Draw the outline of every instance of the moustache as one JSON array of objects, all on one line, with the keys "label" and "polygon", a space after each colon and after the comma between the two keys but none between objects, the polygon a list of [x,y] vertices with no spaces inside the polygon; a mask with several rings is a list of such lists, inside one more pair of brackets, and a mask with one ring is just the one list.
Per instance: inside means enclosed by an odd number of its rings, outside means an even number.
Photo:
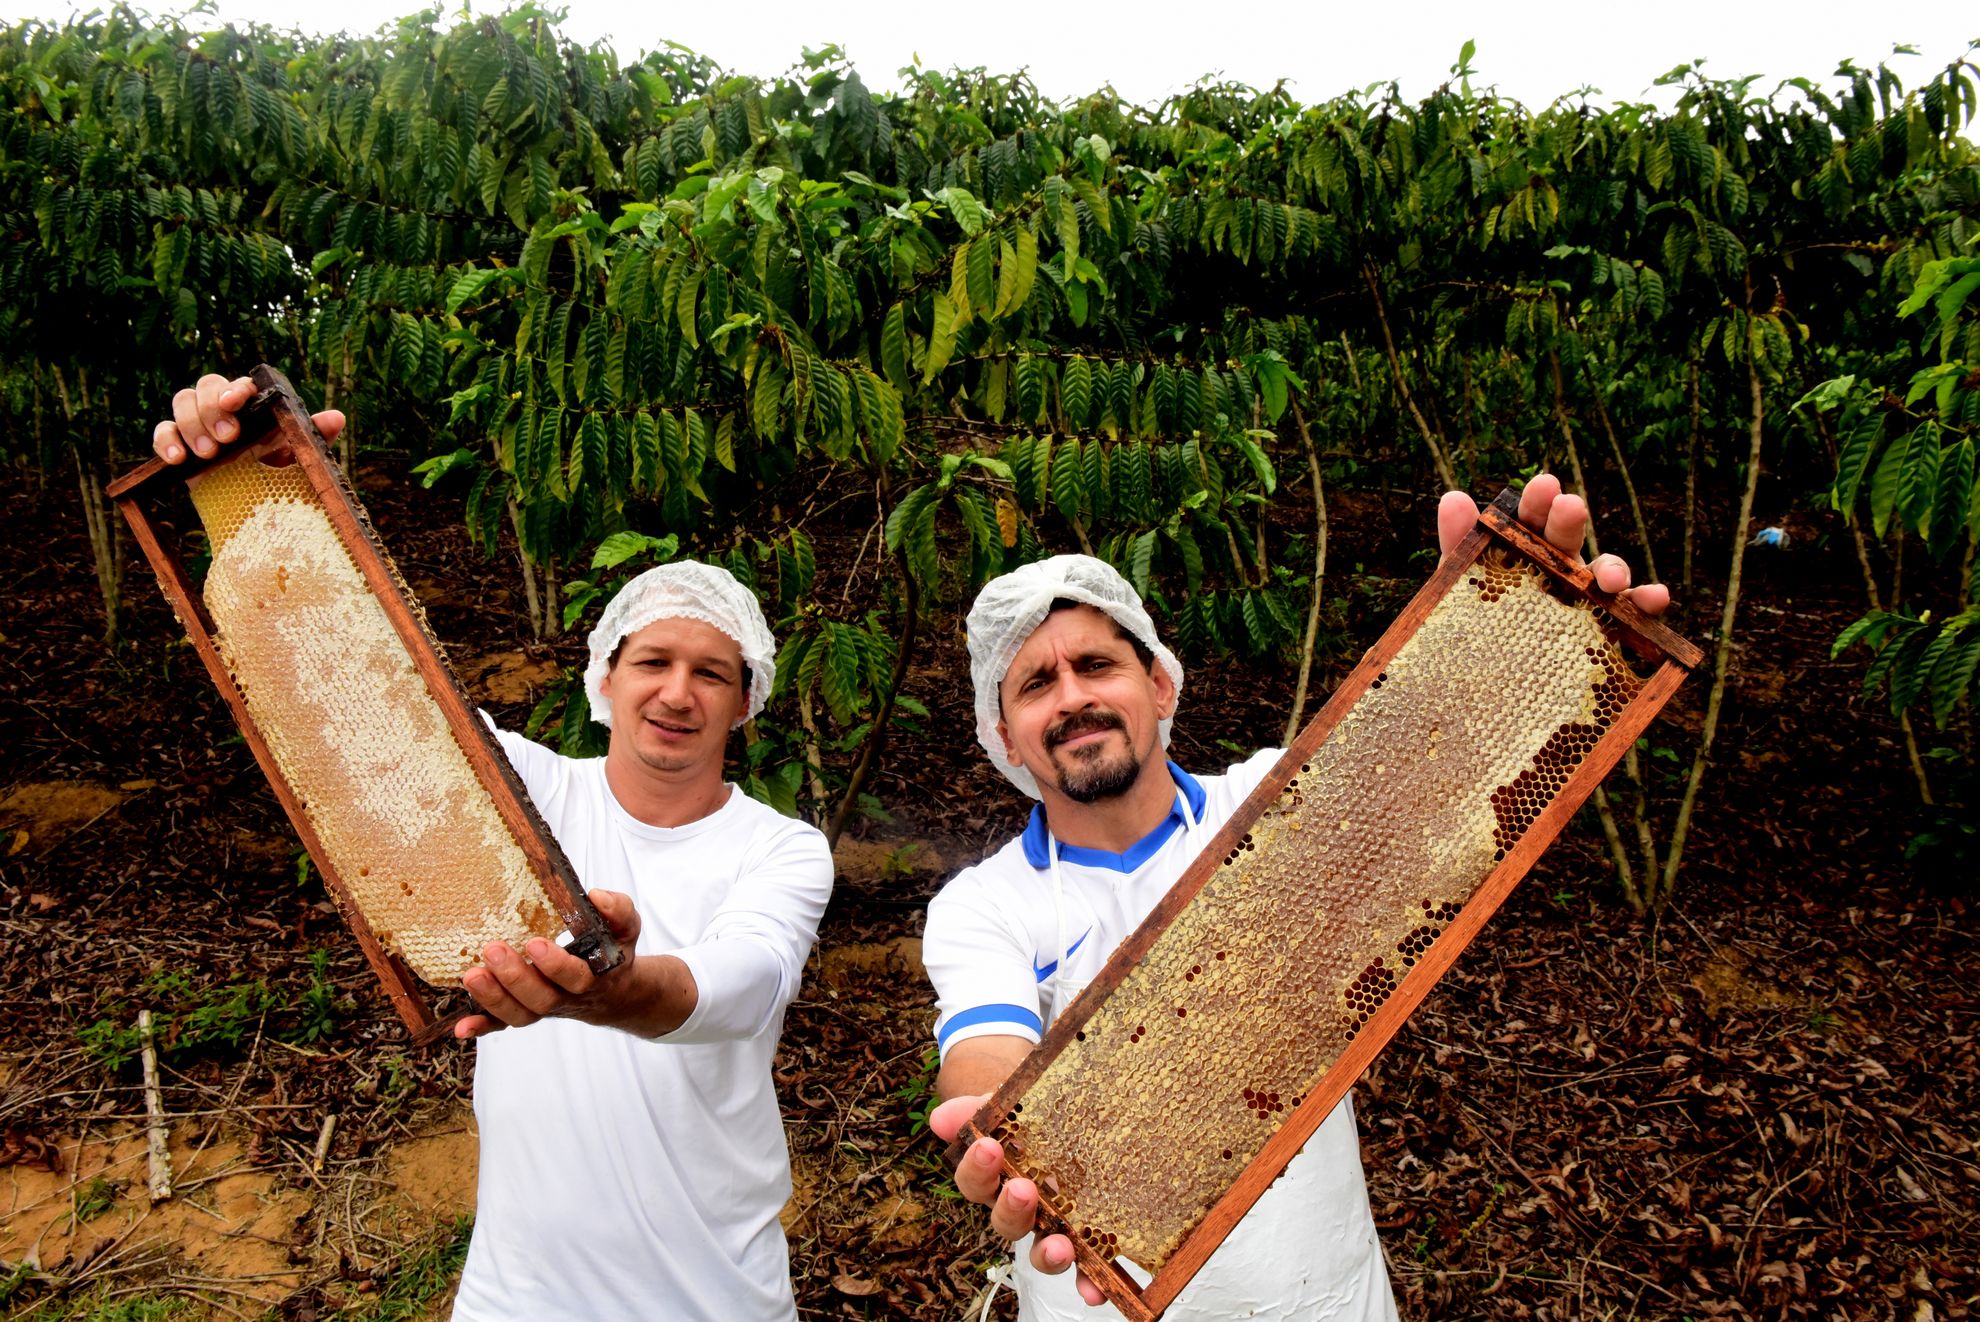
[{"label": "moustache", "polygon": [[1086,734],[1114,730],[1125,730],[1125,722],[1118,714],[1104,711],[1087,711],[1076,713],[1049,727],[1044,733],[1044,744],[1050,750],[1069,740]]}]

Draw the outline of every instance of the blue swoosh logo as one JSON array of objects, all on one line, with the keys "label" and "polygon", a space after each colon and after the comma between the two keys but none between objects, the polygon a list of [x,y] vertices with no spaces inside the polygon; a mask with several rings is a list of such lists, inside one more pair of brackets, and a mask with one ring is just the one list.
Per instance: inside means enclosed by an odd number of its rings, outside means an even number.
[{"label": "blue swoosh logo", "polygon": [[[1041,967],[1037,965],[1034,958],[1034,972],[1036,980],[1041,983],[1057,971],[1059,966],[1059,961],[1055,960],[1051,963]],[[1091,933],[1092,928],[1090,927],[1065,951],[1068,957],[1079,949],[1085,940]]]}]

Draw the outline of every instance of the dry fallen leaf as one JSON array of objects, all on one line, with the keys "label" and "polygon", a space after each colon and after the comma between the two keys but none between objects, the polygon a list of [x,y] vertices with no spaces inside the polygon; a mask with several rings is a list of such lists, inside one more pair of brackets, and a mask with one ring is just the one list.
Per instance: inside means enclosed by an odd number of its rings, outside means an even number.
[{"label": "dry fallen leaf", "polygon": [[833,1287],[842,1294],[854,1297],[864,1297],[880,1293],[883,1287],[876,1282],[842,1273],[833,1277]]}]

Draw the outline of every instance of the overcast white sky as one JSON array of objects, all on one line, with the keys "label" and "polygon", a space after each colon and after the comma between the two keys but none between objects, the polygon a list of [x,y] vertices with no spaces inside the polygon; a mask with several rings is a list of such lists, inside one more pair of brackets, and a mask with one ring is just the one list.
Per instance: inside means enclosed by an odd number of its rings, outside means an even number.
[{"label": "overcast white sky", "polygon": [[[876,91],[897,85],[896,70],[918,59],[930,66],[982,65],[996,72],[1026,67],[1049,96],[1072,97],[1109,84],[1134,101],[1153,102],[1211,73],[1263,87],[1285,78],[1302,101],[1321,100],[1352,87],[1394,79],[1413,97],[1441,83],[1466,38],[1476,39],[1479,80],[1534,106],[1588,85],[1606,101],[1665,99],[1650,92],[1655,77],[1697,57],[1718,77],[1763,74],[1767,90],[1787,75],[1827,78],[1842,58],[1871,66],[1904,42],[1920,52],[1896,61],[1908,87],[1957,58],[1980,33],[1980,8],[1961,0],[1762,3],[1755,0],[1654,0],[1643,4],[1425,0],[1262,0],[1253,4],[1221,0],[985,4],[894,0],[835,4],[809,0],[708,0],[680,6],[637,0],[570,0],[566,31],[579,41],[604,40],[629,57],[670,39],[700,51],[736,73],[775,74],[795,63],[805,45],[840,44]],[[339,0],[335,5],[301,5],[292,0],[215,0],[219,16],[319,30],[369,31],[416,8],[415,0]],[[502,7],[475,0],[477,12]]]}]

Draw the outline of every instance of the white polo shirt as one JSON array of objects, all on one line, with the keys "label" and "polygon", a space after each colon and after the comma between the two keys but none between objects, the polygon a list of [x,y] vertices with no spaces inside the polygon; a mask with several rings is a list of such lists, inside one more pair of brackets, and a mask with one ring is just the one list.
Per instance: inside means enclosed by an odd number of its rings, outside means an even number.
[{"label": "white polo shirt", "polygon": [[[1180,796],[1168,819],[1122,854],[1059,844],[1062,894],[1053,886],[1043,810],[1035,807],[1027,830],[995,854],[954,877],[930,903],[922,954],[937,995],[936,1035],[942,1055],[971,1037],[1003,1034],[1037,1042],[1060,1010],[1088,984],[1274,765],[1283,750],[1267,749],[1218,776],[1195,779],[1170,762]],[[1197,1274],[1165,1316],[1175,1322],[1210,1322],[1238,1318],[1393,1322],[1397,1315],[1367,1196],[1351,1104],[1345,1097],[1290,1165]],[[1045,1275],[1030,1268],[1028,1239],[1014,1250],[1022,1322],[1086,1322],[1120,1315],[1111,1305],[1089,1309],[1078,1296],[1073,1274]],[[1146,1275],[1122,1262],[1140,1280]]]},{"label": "white polo shirt", "polygon": [[621,1318],[693,1322],[788,1322],[796,1316],[779,1213],[791,1193],[788,1150],[770,1070],[786,1008],[795,995],[830,892],[834,868],[821,833],[731,789],[726,803],[711,815],[676,828],[653,827],[627,814],[609,788],[602,759],[572,760],[510,733],[497,737],[584,885],[630,894],[641,918],[638,952],[673,952],[691,968],[699,994],[695,1010],[675,1032],[654,1040],[561,1018],[480,1038],[473,1088],[481,1152],[476,1221],[453,1315],[456,1322]]}]

